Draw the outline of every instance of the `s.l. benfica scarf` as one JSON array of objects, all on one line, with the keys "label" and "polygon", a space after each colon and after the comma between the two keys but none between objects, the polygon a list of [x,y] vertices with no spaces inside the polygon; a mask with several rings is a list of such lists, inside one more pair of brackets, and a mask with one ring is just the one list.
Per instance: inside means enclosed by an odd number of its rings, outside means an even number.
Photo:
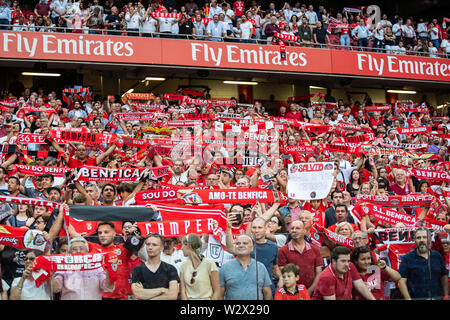
[{"label": "s.l. benfica scarf", "polygon": [[129,99],[130,100],[146,100],[146,101],[155,99],[155,96],[151,93],[125,93],[121,98],[124,103],[127,103]]},{"label": "s.l. benfica scarf", "polygon": [[429,207],[434,197],[434,196],[430,194],[412,193],[408,195],[389,196],[375,195],[370,195],[358,194],[355,199],[360,202],[368,202],[382,206],[389,207]]},{"label": "s.l. benfica scarf", "polygon": [[95,270],[101,268],[106,269],[109,274],[111,283],[117,280],[118,259],[118,255],[112,251],[113,252],[101,253],[79,253],[67,254],[45,255],[38,256],[35,260],[32,270],[32,276],[35,281],[36,287],[39,287],[51,277],[51,272],[71,272]]},{"label": "s.l. benfica scarf", "polygon": [[387,111],[391,109],[393,107],[390,105],[383,105],[381,106],[365,106],[364,108],[366,112],[383,111]]},{"label": "s.l. benfica scarf", "polygon": [[399,133],[397,134],[406,135],[410,135],[415,134],[426,133],[430,132],[432,128],[428,126],[424,126],[420,127],[414,127],[400,128],[396,128],[396,131]]},{"label": "s.l. benfica scarf", "polygon": [[372,129],[368,127],[353,125],[342,122],[336,125],[336,129],[339,131],[359,131],[368,132],[372,132]]},{"label": "s.l. benfica scarf", "polygon": [[208,190],[195,190],[188,192],[180,198],[186,203],[195,204],[205,203],[210,204],[227,203],[240,204],[254,204],[257,200],[261,203],[273,203],[278,202],[287,203],[287,196],[278,191],[269,189],[259,189],[247,188],[245,189],[230,189]]},{"label": "s.l. benfica scarf", "polygon": [[413,216],[406,214],[371,203],[365,203],[363,204],[358,204],[353,208],[353,212],[357,211],[357,212],[361,213],[362,211],[362,216],[366,215],[370,215],[374,217],[378,220],[382,222],[392,224],[394,225],[398,223],[403,223],[407,226],[414,226],[418,220]]},{"label": "s.l. benfica scarf", "polygon": [[44,174],[49,173],[53,175],[55,177],[64,177],[66,173],[72,170],[71,168],[55,167],[42,166],[30,165],[23,165],[17,164],[19,165],[15,165],[17,169],[20,174],[35,176],[40,176]]},{"label": "s.l. benfica scarf", "polygon": [[0,225],[0,245],[3,245],[16,248],[23,249],[37,250],[45,253],[47,243],[42,232],[42,231],[34,229],[20,228],[4,225]]},{"label": "s.l. benfica scarf", "polygon": [[370,141],[374,140],[375,137],[373,133],[368,133],[370,134],[363,134],[352,136],[348,136],[343,138],[344,142],[347,143],[361,143]]},{"label": "s.l. benfica scarf", "polygon": [[442,182],[449,182],[450,180],[450,176],[444,171],[440,171],[421,169],[411,168],[407,170],[408,177],[409,176],[413,176],[419,179],[429,180],[428,181],[441,183]]},{"label": "s.l. benfica scarf", "polygon": [[354,249],[354,246],[353,241],[351,238],[338,234],[327,229],[317,224],[314,224],[314,228],[315,227],[317,231],[325,233],[326,236],[332,241],[338,244],[346,247],[350,249]]},{"label": "s.l. benfica scarf", "polygon": [[50,208],[58,208],[61,204],[59,203],[43,199],[37,198],[23,197],[19,197],[4,195],[0,195],[0,202],[4,202],[18,204],[24,204],[34,206],[42,206]]},{"label": "s.l. benfica scarf", "polygon": [[129,121],[146,121],[153,120],[155,116],[154,117],[154,113],[144,112],[134,112],[132,113],[118,113],[114,116],[120,121],[124,121],[122,120]]},{"label": "s.l. benfica scarf", "polygon": [[130,105],[134,110],[141,111],[149,112],[152,111],[160,111],[164,110],[164,105],[156,105],[143,103],[139,103],[133,102],[134,103],[130,103]]},{"label": "s.l. benfica scarf", "polygon": [[168,166],[149,168],[124,168],[112,169],[100,167],[90,166],[83,167],[77,168],[76,173],[74,180],[79,181],[105,181],[112,182],[131,181],[135,181],[139,180],[143,178],[148,174],[150,178],[154,179],[158,179],[168,174]]}]

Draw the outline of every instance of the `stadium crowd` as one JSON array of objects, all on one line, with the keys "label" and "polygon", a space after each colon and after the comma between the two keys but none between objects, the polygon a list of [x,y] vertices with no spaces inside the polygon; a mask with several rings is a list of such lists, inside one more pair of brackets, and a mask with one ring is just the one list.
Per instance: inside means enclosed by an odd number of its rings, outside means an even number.
[{"label": "stadium crowd", "polygon": [[[68,87],[61,92],[40,88],[36,91],[15,85],[0,103],[3,112],[0,116],[1,130],[0,204],[1,298],[16,300],[39,299],[73,300],[78,299],[278,299],[282,300],[333,299],[446,299],[448,295],[449,247],[449,117],[437,115],[437,110],[427,102],[398,101],[395,105],[373,104],[368,95],[363,102],[336,100],[329,93],[293,97],[273,115],[259,102],[213,99],[203,92],[185,91],[162,95],[127,93],[120,97],[92,97],[90,88]],[[316,199],[313,191],[309,200],[297,200],[290,197],[291,166],[303,163],[313,166],[318,163],[331,163],[330,190],[323,199]],[[205,217],[213,219],[213,227],[200,224]],[[170,233],[159,223],[170,223]],[[150,221],[137,214],[143,210]]]},{"label": "stadium crowd", "polygon": [[193,39],[220,41],[235,41],[249,43],[269,43],[278,44],[279,34],[287,45],[297,45],[309,47],[330,47],[338,49],[349,49],[357,47],[361,50],[368,50],[398,54],[424,55],[434,57],[447,57],[450,52],[449,29],[446,24],[450,19],[443,16],[439,18],[428,19],[421,17],[402,17],[398,15],[389,17],[384,13],[377,13],[368,7],[347,7],[339,9],[304,4],[298,1],[294,3],[286,2],[283,7],[277,7],[273,2],[264,8],[255,0],[245,2],[240,0],[232,2],[209,0],[200,2],[189,0],[185,3],[180,3],[174,0],[150,0],[146,3],[140,2],[129,2],[123,6],[115,5],[113,1],[101,1],[42,0],[31,8],[21,8],[19,1],[0,0],[0,29],[11,29],[17,31],[58,32],[74,32],[81,33]]}]

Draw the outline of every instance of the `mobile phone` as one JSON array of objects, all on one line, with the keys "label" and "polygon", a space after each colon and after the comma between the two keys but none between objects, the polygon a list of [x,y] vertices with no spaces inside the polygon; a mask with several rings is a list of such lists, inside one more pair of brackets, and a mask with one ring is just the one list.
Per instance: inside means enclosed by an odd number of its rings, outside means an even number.
[{"label": "mobile phone", "polygon": [[238,225],[240,225],[242,222],[242,215],[240,214],[233,214],[234,217],[236,221],[235,223]]}]

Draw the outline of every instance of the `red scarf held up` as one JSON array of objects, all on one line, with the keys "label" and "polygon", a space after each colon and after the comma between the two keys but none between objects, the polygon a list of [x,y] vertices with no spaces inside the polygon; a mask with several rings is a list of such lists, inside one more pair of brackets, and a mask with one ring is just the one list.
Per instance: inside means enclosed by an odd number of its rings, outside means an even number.
[{"label": "red scarf held up", "polygon": [[53,167],[44,166],[28,165],[23,165],[17,164],[19,165],[15,165],[19,173],[21,174],[33,176],[40,176],[44,174],[49,173],[53,175],[55,177],[64,177],[66,173],[72,170],[71,168]]},{"label": "red scarf held up", "polygon": [[85,166],[83,167],[77,168],[77,174],[75,178],[76,181],[101,181],[116,182],[127,181],[135,181],[139,180],[143,177],[146,172],[150,171],[150,178],[158,179],[168,174],[168,166],[149,168],[124,168],[112,169],[100,167],[90,166]]},{"label": "red scarf held up", "polygon": [[24,228],[20,228],[4,225],[0,225],[0,244],[3,245],[20,249],[39,250],[37,251],[45,252],[47,243],[42,232],[43,231],[32,229]]},{"label": "red scarf held up", "polygon": [[338,234],[327,229],[323,227],[318,224],[314,224],[314,227],[320,232],[324,232],[327,237],[332,241],[338,244],[346,247],[353,250],[354,248],[353,240],[351,238]]},{"label": "red scarf held up", "polygon": [[32,270],[32,276],[34,279],[37,287],[39,287],[52,276],[50,272],[70,272],[96,270],[97,269],[102,268],[106,269],[109,274],[111,282],[115,282],[118,278],[117,272],[119,259],[116,253],[112,252],[105,253],[79,253],[67,254],[45,255],[38,256],[35,260]]},{"label": "red scarf held up", "polygon": [[150,233],[158,233],[164,237],[174,237],[185,236],[191,233],[200,235],[206,233],[213,233],[214,227],[216,220],[212,218],[207,218],[205,219],[190,219],[180,220],[162,221],[142,222],[138,222],[138,226],[141,233],[144,238]]},{"label": "red scarf held up", "polygon": [[226,203],[241,204],[254,204],[257,200],[261,203],[273,203],[278,202],[287,203],[287,196],[278,191],[269,189],[259,189],[247,188],[245,189],[231,189],[209,190],[197,190],[189,192],[182,196],[182,200],[186,203],[199,204],[203,203],[212,204]]}]

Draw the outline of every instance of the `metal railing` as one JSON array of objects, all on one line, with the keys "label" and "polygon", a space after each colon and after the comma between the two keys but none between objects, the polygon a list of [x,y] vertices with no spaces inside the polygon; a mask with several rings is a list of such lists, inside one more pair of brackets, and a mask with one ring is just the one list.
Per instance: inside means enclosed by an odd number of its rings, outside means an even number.
[{"label": "metal railing", "polygon": [[[237,43],[256,44],[274,45],[271,40],[263,39],[242,39],[228,36],[224,37],[214,37],[206,35],[192,35],[155,32],[153,33],[145,33],[142,29],[137,31],[133,30],[119,29],[99,29],[83,27],[83,29],[76,29],[69,27],[59,27],[16,25],[4,25],[0,24],[0,32],[4,27],[9,31],[18,31],[68,33],[90,34],[95,35],[147,37],[160,38],[167,38],[185,40],[196,40]],[[338,50],[361,51],[375,52],[389,54],[433,57],[439,58],[450,59],[450,54],[440,52],[436,53],[424,52],[410,50],[403,52],[399,52],[398,49],[352,46],[348,46],[329,43],[323,44],[300,42],[295,43],[291,41],[283,40],[287,46],[296,46],[314,48],[322,48]]]}]

